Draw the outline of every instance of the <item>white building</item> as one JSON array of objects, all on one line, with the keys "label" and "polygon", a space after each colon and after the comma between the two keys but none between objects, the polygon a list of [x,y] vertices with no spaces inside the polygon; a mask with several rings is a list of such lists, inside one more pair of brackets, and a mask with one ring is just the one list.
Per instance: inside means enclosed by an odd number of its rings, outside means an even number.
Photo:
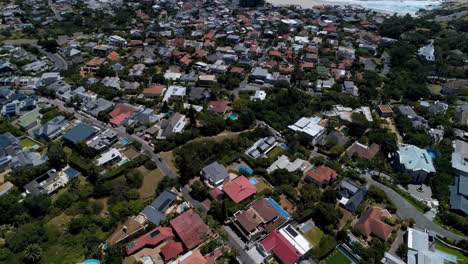
[{"label": "white building", "polygon": [[252,101],[262,101],[266,99],[266,97],[267,93],[265,91],[261,90],[258,90],[254,93],[256,94],[250,97],[251,102]]},{"label": "white building", "polygon": [[326,129],[318,123],[322,120],[321,119],[320,117],[313,117],[309,118],[303,117],[302,118],[292,125],[289,125],[288,128],[292,130],[297,132],[301,132],[306,134],[312,138],[312,142],[315,143],[315,140],[321,136],[325,131]]},{"label": "white building", "polygon": [[102,153],[97,160],[97,165],[100,166],[104,166],[112,163],[117,161],[121,159],[123,155],[115,148],[111,148],[106,152]]}]

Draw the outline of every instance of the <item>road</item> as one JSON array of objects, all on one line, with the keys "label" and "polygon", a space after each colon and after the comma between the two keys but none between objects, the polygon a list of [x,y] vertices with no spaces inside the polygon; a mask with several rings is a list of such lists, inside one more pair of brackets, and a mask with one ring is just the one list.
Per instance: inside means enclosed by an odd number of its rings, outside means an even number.
[{"label": "road", "polygon": [[372,178],[368,173],[361,175],[366,178],[367,182],[383,190],[396,206],[397,208],[397,214],[402,218],[413,218],[416,222],[415,226],[421,229],[426,229],[431,230],[451,240],[455,240],[457,241],[467,239],[467,237],[459,235],[449,231],[434,223],[427,218],[407,201],[396,192],[390,188],[383,184],[372,179]]},{"label": "road", "polygon": [[62,17],[56,8],[52,0],[48,0],[48,4],[51,9],[53,12],[55,16],[58,21],[62,21],[63,18]]},{"label": "road", "polygon": [[66,60],[59,54],[58,53],[54,53],[48,52],[41,47],[42,46],[34,45],[38,49],[40,53],[46,56],[52,61],[54,62],[56,70],[60,71],[64,71],[68,69],[68,64]]},{"label": "road", "polygon": [[256,263],[256,261],[249,256],[246,251],[245,247],[245,243],[241,240],[240,239],[230,227],[226,225],[223,225],[223,228],[227,235],[229,243],[229,245],[237,250],[239,254],[238,258],[241,262],[242,263],[250,264],[252,263]]}]

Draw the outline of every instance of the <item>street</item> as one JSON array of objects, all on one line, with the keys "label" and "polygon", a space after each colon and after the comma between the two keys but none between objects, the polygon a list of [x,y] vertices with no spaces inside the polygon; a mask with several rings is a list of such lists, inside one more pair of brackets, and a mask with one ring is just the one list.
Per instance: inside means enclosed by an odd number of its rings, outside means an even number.
[{"label": "street", "polygon": [[397,207],[397,214],[402,218],[411,218],[415,219],[416,223],[416,227],[424,230],[425,229],[431,230],[449,239],[458,241],[460,240],[467,239],[467,237],[456,234],[445,229],[431,221],[427,218],[407,201],[396,192],[383,184],[372,179],[371,175],[367,174],[362,174],[366,179],[369,185],[371,184],[383,190],[387,195],[393,202]]}]

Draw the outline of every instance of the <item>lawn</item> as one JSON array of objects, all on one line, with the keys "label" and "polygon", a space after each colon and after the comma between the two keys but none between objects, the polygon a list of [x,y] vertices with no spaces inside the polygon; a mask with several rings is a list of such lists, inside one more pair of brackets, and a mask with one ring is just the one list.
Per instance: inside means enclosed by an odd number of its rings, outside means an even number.
[{"label": "lawn", "polygon": [[284,153],[284,149],[279,146],[276,146],[268,155],[269,158],[276,160],[277,156],[278,157]]},{"label": "lawn", "polygon": [[20,139],[20,144],[21,148],[30,148],[36,145],[40,145],[38,143],[31,139],[27,137]]},{"label": "lawn", "polygon": [[163,179],[164,176],[162,172],[158,168],[154,170],[148,170],[144,167],[142,166],[138,168],[137,168],[143,175],[144,176],[143,181],[143,183],[139,191],[142,200],[143,199],[147,199],[153,197],[154,195],[159,182]]},{"label": "lawn", "polygon": [[468,263],[468,256],[466,256],[461,252],[454,249],[448,247],[439,242],[436,242],[435,247],[435,248],[448,254],[450,254],[456,256],[458,259],[458,263]]},{"label": "lawn", "polygon": [[324,234],[317,226],[314,226],[314,227],[304,234],[304,237],[311,243],[314,248],[318,246]]},{"label": "lawn", "polygon": [[325,263],[328,264],[350,264],[352,263],[343,253],[336,249],[335,249],[326,260]]}]

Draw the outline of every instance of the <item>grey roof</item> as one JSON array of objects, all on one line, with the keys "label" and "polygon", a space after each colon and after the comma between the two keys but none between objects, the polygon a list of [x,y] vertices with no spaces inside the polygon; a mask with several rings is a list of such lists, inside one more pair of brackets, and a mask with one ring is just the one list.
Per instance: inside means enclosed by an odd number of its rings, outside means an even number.
[{"label": "grey roof", "polygon": [[177,194],[171,191],[167,190],[165,190],[149,205],[144,208],[143,213],[150,222],[156,225],[159,225],[161,221],[167,220],[166,219],[165,212],[170,206],[177,198]]},{"label": "grey roof", "polygon": [[468,177],[466,176],[459,176],[455,178],[455,182],[453,186],[450,186],[450,203],[451,209],[463,211],[466,214],[468,214]]},{"label": "grey roof", "polygon": [[216,183],[223,180],[228,178],[228,172],[226,168],[222,165],[217,162],[213,162],[202,169],[202,173],[205,179],[206,179],[213,183]]},{"label": "grey roof", "polygon": [[34,152],[24,151],[19,151],[11,160],[11,162],[10,167],[15,169],[23,167],[32,167],[37,166],[45,162],[46,161],[41,159],[40,154]]},{"label": "grey roof", "polygon": [[8,147],[13,145],[17,145],[19,144],[19,140],[9,132],[6,132],[8,133],[0,134],[0,148],[4,149]]},{"label": "grey roof", "polygon": [[49,171],[30,182],[25,185],[24,188],[27,191],[31,194],[34,195],[44,194],[48,194],[47,187],[54,183],[55,181],[59,176],[59,174],[54,170],[49,170]]},{"label": "grey roof", "polygon": [[50,138],[54,134],[61,130],[65,123],[66,118],[64,116],[60,115],[55,117],[44,124],[36,130],[35,129],[34,133],[37,137],[41,137]]},{"label": "grey roof", "polygon": [[444,103],[439,102],[435,102],[435,103],[430,106],[429,105],[428,111],[432,112],[433,113],[443,113],[448,109],[448,105]]},{"label": "grey roof", "polygon": [[345,208],[352,212],[355,212],[359,206],[365,198],[367,193],[367,191],[366,187],[360,187],[357,192],[350,198],[349,199],[345,206]]},{"label": "grey roof", "polygon": [[97,129],[93,127],[86,124],[80,123],[66,133],[65,132],[64,138],[68,141],[72,142],[73,143],[77,143],[81,141],[85,141],[93,136],[97,133]]},{"label": "grey roof", "polygon": [[209,89],[201,87],[194,87],[190,89],[189,96],[188,100],[199,100],[206,99],[210,98],[211,94],[209,90]]}]

